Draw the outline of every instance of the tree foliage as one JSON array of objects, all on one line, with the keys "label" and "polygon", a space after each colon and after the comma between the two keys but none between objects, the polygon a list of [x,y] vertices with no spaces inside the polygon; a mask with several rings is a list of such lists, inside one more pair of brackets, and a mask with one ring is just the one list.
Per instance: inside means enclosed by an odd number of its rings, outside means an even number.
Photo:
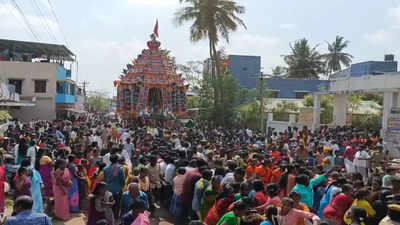
[{"label": "tree foliage", "polygon": [[185,80],[189,85],[190,90],[191,90],[197,93],[200,91],[203,74],[202,69],[203,63],[200,61],[190,61],[185,64],[177,64],[177,72],[182,74],[185,79]]},{"label": "tree foliage", "polygon": [[[328,124],[332,122],[333,118],[333,96],[329,95],[323,95],[321,101],[321,112],[320,119],[321,124]],[[304,98],[303,103],[303,105],[309,107],[313,107],[314,105],[313,95],[308,95]]]},{"label": "tree foliage", "polygon": [[236,108],[237,116],[236,120],[241,126],[245,126],[255,128],[260,128],[260,115],[259,110],[260,106],[260,102],[254,100],[249,102],[248,103]]},{"label": "tree foliage", "polygon": [[272,109],[274,120],[279,121],[289,121],[289,114],[295,112],[297,112],[299,109],[297,104],[293,102],[285,101],[283,101],[279,103]]},{"label": "tree foliage", "polygon": [[281,66],[278,66],[271,68],[272,73],[270,77],[273,78],[287,78],[288,74],[288,69],[285,67]]},{"label": "tree foliage", "polygon": [[[352,125],[363,129],[369,126],[374,128],[381,126],[381,122],[379,121],[380,115],[369,114],[371,115],[352,115]],[[332,121],[333,115],[334,101],[334,97],[331,95],[323,95],[321,102],[321,124],[328,124]],[[362,101],[370,100],[375,101],[372,99],[377,98],[379,101],[379,94],[352,94],[347,96],[348,104],[348,108],[352,114],[360,107]],[[314,102],[313,101],[313,96],[308,94],[303,101],[304,106],[313,107]]]},{"label": "tree foliage", "polygon": [[212,66],[211,79],[217,79],[220,81],[213,83],[219,86],[213,90],[214,94],[214,103],[216,108],[220,102],[224,101],[223,82],[225,73],[222,71],[220,66],[221,62],[217,49],[218,42],[222,39],[229,43],[230,34],[238,29],[239,26],[246,28],[244,21],[237,16],[245,13],[245,7],[238,5],[234,0],[180,0],[181,3],[184,3],[184,7],[178,10],[175,14],[175,20],[178,25],[182,25],[187,22],[192,22],[190,30],[190,40],[193,42],[197,42],[204,39],[208,39],[209,43],[209,52]]},{"label": "tree foliage", "polygon": [[330,75],[333,73],[341,70],[343,64],[345,67],[349,67],[352,60],[353,56],[348,53],[343,52],[344,49],[347,48],[349,41],[343,39],[345,38],[337,35],[335,41],[331,43],[327,43],[328,45],[328,53],[324,55],[325,63],[326,63],[327,71]]},{"label": "tree foliage", "polygon": [[[223,125],[227,126],[232,125],[234,117],[234,108],[237,104],[237,100],[239,96],[239,88],[236,79],[228,73],[225,73],[223,76],[222,85],[218,84],[219,80],[211,79],[210,76],[206,75],[203,76],[202,85],[200,93],[200,119],[206,121],[211,122],[217,125]],[[215,101],[213,92],[218,86],[222,86],[223,90],[225,94],[221,102],[215,106],[214,101]]]},{"label": "tree foliage", "polygon": [[295,41],[294,45],[290,44],[291,54],[284,56],[284,60],[288,66],[288,78],[314,79],[318,79],[319,77],[318,75],[324,72],[324,67],[323,56],[317,50],[318,45],[311,47],[307,39],[303,38],[303,39]]},{"label": "tree foliage", "polygon": [[98,91],[100,92],[93,92],[88,96],[87,101],[89,107],[89,111],[92,112],[103,112],[107,111],[108,108],[111,101],[110,100],[107,93],[102,91]]}]

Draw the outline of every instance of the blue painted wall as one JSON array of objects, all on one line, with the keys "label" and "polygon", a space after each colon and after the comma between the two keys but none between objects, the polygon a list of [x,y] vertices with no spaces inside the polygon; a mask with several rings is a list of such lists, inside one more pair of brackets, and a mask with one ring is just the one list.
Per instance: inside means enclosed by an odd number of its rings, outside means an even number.
[{"label": "blue painted wall", "polygon": [[360,63],[352,64],[351,66],[350,73],[352,77],[357,77],[365,75],[370,75],[375,73],[392,72],[397,72],[398,65],[397,61],[369,61]]},{"label": "blue painted wall", "polygon": [[234,55],[229,55],[229,73],[237,79],[239,84],[247,88],[256,88],[257,86],[257,76],[259,75],[261,67],[261,57],[259,56],[254,56]]},{"label": "blue painted wall", "polygon": [[76,97],[74,95],[64,94],[56,94],[55,98],[56,102],[56,103],[73,104],[76,102]]},{"label": "blue painted wall", "polygon": [[307,91],[311,93],[316,92],[323,90],[328,90],[329,85],[329,81],[327,80],[313,80],[291,79],[267,79],[266,82],[266,87],[271,90],[279,90],[278,97],[279,98],[287,98],[292,99],[296,98],[296,92],[294,91]]},{"label": "blue painted wall", "polygon": [[57,65],[56,68],[56,78],[59,79],[70,79],[71,77],[71,70],[69,70],[65,68],[61,65],[55,64]]}]

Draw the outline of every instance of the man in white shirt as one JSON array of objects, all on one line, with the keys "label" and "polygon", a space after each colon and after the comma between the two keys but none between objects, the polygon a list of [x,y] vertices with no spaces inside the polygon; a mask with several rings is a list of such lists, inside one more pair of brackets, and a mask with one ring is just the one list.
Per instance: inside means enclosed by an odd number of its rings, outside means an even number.
[{"label": "man in white shirt", "polygon": [[70,139],[72,143],[75,143],[76,137],[77,139],[77,134],[75,130],[72,130],[70,134]]},{"label": "man in white shirt", "polygon": [[364,185],[367,185],[368,181],[368,161],[370,158],[370,157],[367,151],[366,151],[362,148],[360,148],[356,153],[353,162],[353,164],[355,167],[356,172],[361,174],[363,178]]},{"label": "man in white shirt", "polygon": [[31,167],[33,168],[35,167],[36,153],[38,148],[36,144],[36,141],[34,140],[32,140],[32,146],[27,149],[27,157],[29,157],[31,162]]},{"label": "man in white shirt", "polygon": [[93,138],[93,142],[97,142],[97,146],[100,151],[101,151],[103,146],[102,141],[102,139],[100,134],[97,130],[96,133]]},{"label": "man in white shirt", "polygon": [[128,138],[127,137],[126,142],[123,147],[124,150],[126,150],[130,157],[131,157],[134,150],[134,146],[131,142],[131,140],[132,139]]},{"label": "man in white shirt", "polygon": [[125,129],[121,136],[122,143],[124,143],[125,144],[127,139],[128,137],[129,139],[130,135],[129,129]]},{"label": "man in white shirt", "polygon": [[103,156],[103,162],[107,165],[105,166],[110,166],[111,164],[110,158],[112,154],[116,154],[119,158],[120,156],[120,154],[118,154],[118,149],[114,148],[112,149],[110,149],[112,150]]},{"label": "man in white shirt", "polygon": [[253,133],[251,129],[247,128],[246,131],[246,133],[248,137],[252,137],[253,135]]},{"label": "man in white shirt", "polygon": [[337,155],[340,150],[339,145],[338,145],[336,140],[332,140],[332,144],[331,145],[332,151],[335,156],[337,156]]}]

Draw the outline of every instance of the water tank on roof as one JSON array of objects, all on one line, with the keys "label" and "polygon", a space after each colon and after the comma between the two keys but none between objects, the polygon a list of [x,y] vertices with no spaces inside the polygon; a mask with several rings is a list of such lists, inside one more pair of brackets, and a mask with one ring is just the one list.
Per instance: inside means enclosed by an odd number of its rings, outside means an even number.
[{"label": "water tank on roof", "polygon": [[384,61],[389,61],[393,62],[394,60],[394,55],[392,54],[386,54],[384,57]]}]

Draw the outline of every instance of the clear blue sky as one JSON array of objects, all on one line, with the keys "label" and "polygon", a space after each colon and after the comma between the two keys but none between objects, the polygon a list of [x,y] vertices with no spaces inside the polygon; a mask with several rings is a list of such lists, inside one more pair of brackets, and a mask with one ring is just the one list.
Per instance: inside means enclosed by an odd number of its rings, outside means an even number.
[{"label": "clear blue sky", "polygon": [[[246,31],[242,29],[232,35],[230,44],[222,43],[226,48],[228,54],[261,55],[264,72],[270,72],[270,68],[277,65],[284,65],[281,55],[289,53],[289,43],[301,38],[308,38],[313,45],[320,44],[318,49],[323,53],[326,49],[326,41],[333,41],[336,35],[342,35],[351,42],[347,51],[354,56],[354,62],[369,60],[381,60],[386,53],[396,54],[396,60],[400,57],[400,1],[396,0],[328,0],[301,0],[237,0],[238,3],[246,7],[246,14],[242,16],[248,28]],[[90,82],[89,88],[93,90],[104,90],[115,94],[111,81],[118,78],[122,67],[136,57],[144,47],[153,28],[156,18],[159,18],[160,28],[159,33],[162,46],[171,50],[177,58],[178,63],[184,63],[191,60],[204,60],[208,54],[208,46],[206,42],[192,44],[189,40],[189,24],[183,27],[176,27],[173,22],[174,13],[180,6],[177,0],[50,0],[53,4],[72,51],[78,56],[79,66],[79,81],[86,80]],[[16,0],[42,42],[65,43],[49,8],[48,0]],[[0,38],[35,41],[33,37],[23,26],[22,19],[12,5],[12,0],[0,0]],[[35,5],[35,1],[41,9],[56,39],[50,38],[43,20]]]}]

